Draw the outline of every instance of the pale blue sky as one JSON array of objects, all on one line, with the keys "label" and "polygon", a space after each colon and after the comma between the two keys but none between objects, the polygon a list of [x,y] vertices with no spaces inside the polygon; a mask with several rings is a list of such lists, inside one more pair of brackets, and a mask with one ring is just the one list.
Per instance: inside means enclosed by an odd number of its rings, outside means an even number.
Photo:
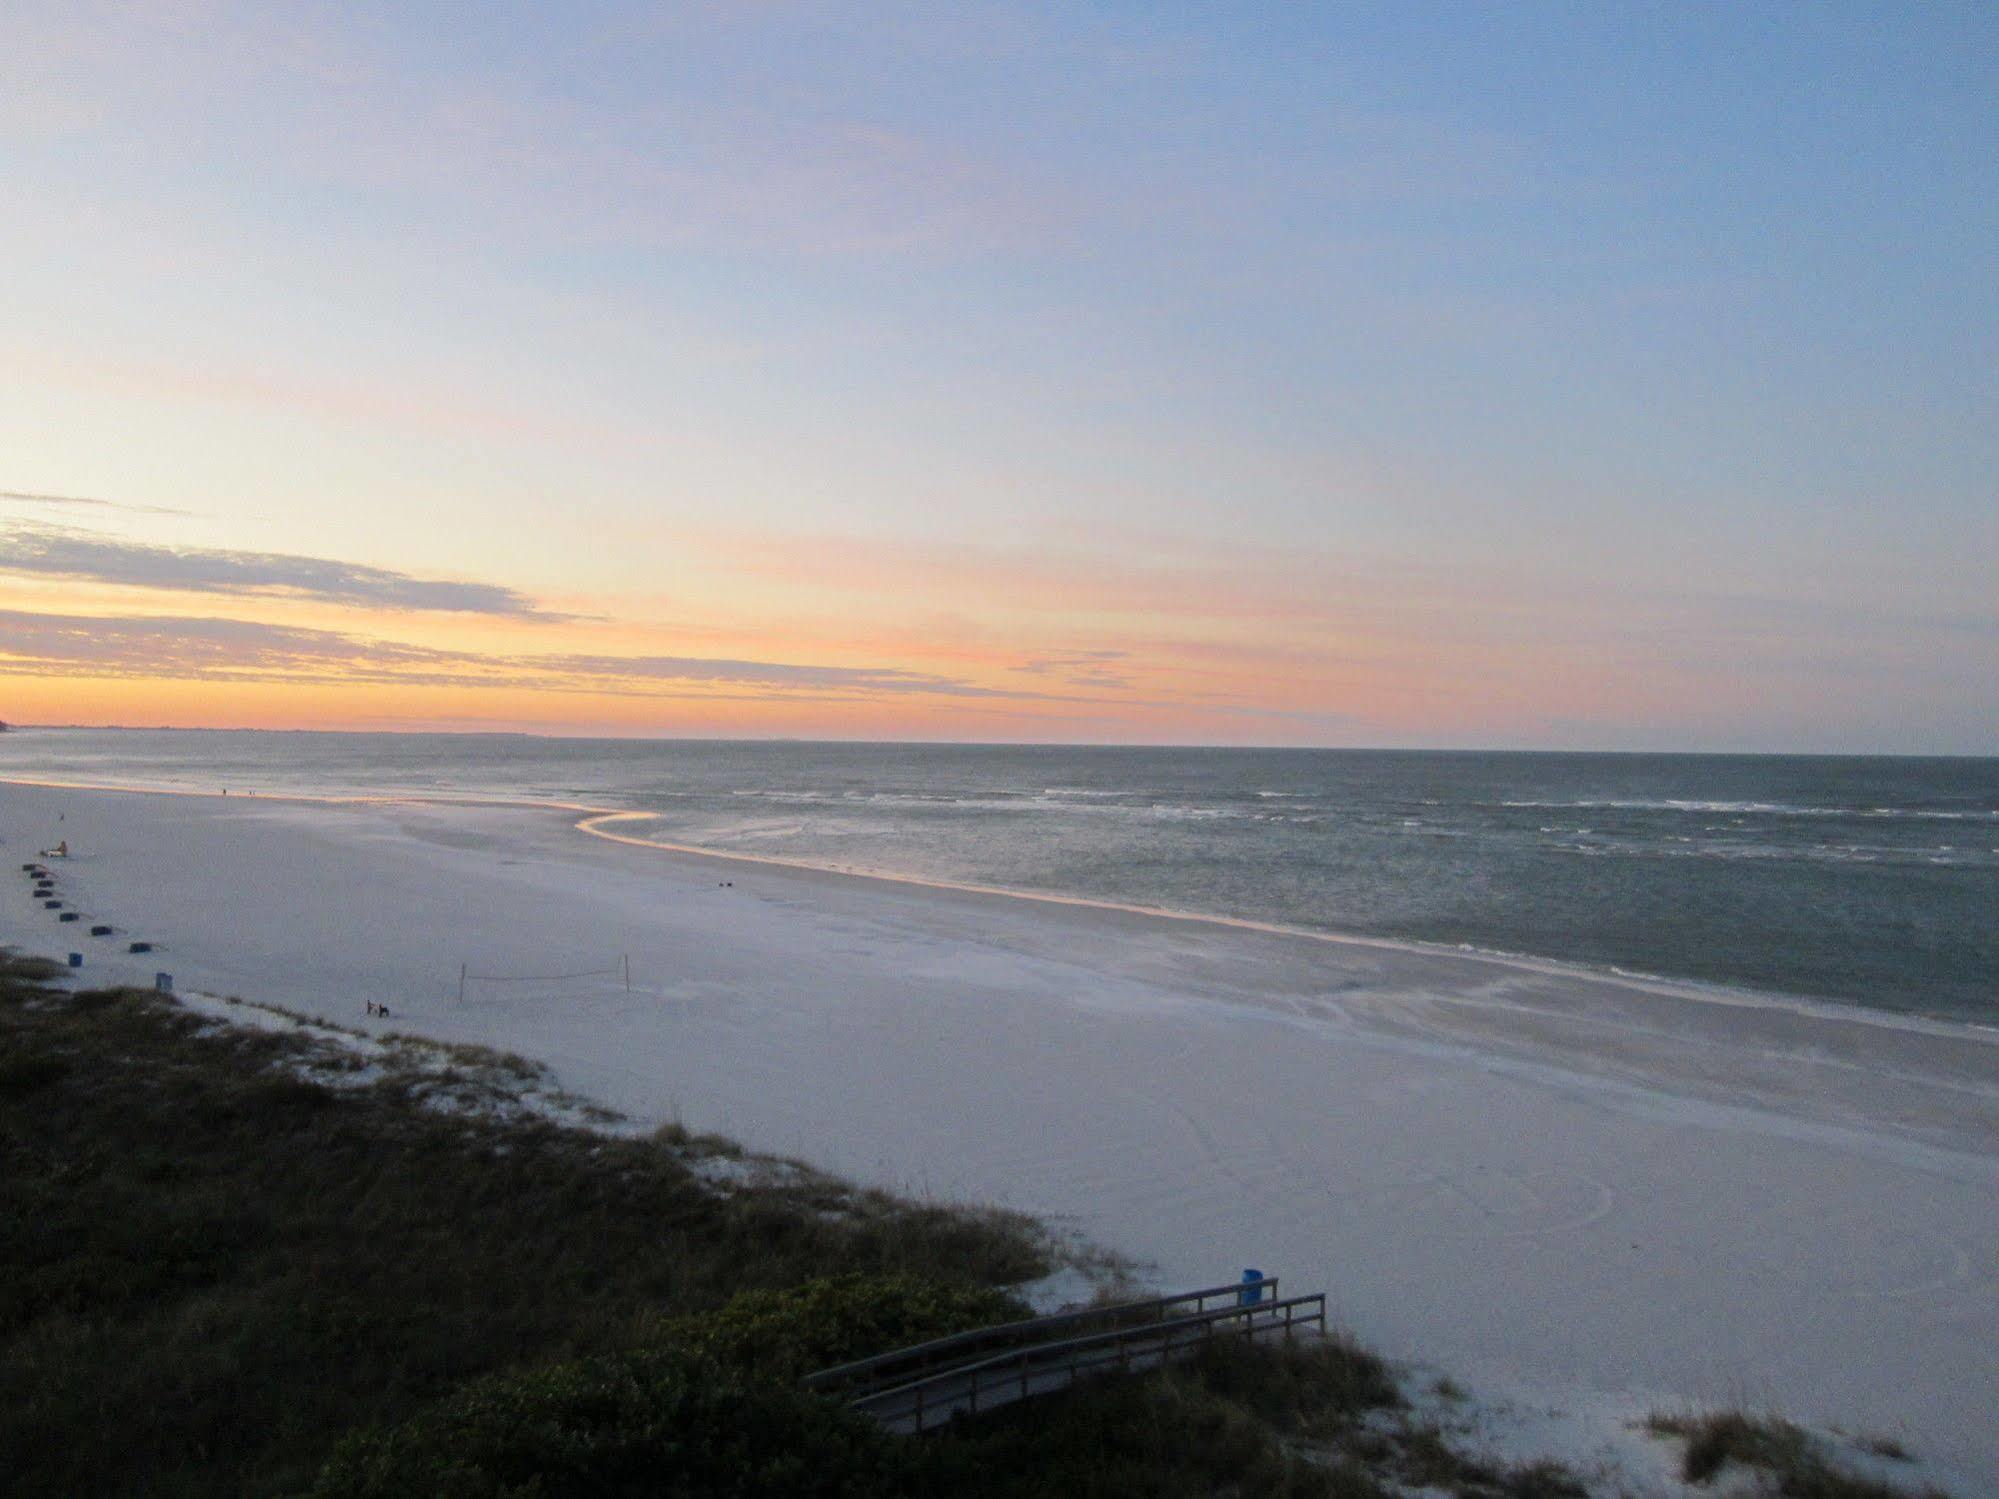
[{"label": "pale blue sky", "polygon": [[[0,104],[2,488],[196,510],[197,519],[120,512],[114,534],[135,543],[306,555],[513,587],[573,610],[580,597],[680,652],[708,628],[738,657],[774,608],[766,552],[819,539],[905,559],[837,598],[833,581],[770,627],[773,653],[829,638],[844,607],[882,666],[915,665],[913,634],[983,650],[1111,647],[1157,665],[1146,694],[1175,694],[1177,650],[1264,648],[1272,713],[1316,712],[1328,741],[1999,750],[1999,495],[1999,11],[1980,5],[829,6],[38,6],[0,18],[10,83]],[[966,598],[937,603],[911,557],[1035,572],[1035,554],[1165,570],[1226,560],[1243,592],[1278,558],[1290,589],[1319,576],[1350,613],[1255,633],[1202,615],[1108,622],[1084,582],[1029,621]],[[1509,668],[1519,712],[1383,709],[1379,683],[1338,685],[1341,662],[1451,681],[1466,654]],[[1581,651],[1605,677],[1599,717],[1534,693]],[[1402,607],[1413,574],[1428,612]]]}]

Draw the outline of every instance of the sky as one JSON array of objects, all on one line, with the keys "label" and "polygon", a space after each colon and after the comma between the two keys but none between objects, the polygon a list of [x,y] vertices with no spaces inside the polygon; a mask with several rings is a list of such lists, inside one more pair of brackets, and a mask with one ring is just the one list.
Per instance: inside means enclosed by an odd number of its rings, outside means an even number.
[{"label": "sky", "polygon": [[816,738],[1999,754],[1999,11],[1986,4],[838,4],[294,5],[13,0],[0,21],[0,718],[37,722]]}]

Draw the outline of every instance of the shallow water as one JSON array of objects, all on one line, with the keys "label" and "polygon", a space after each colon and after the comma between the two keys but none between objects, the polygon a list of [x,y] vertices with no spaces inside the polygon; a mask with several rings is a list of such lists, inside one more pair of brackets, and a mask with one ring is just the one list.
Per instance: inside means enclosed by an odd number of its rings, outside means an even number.
[{"label": "shallow water", "polygon": [[195,788],[303,792],[405,791],[553,799],[658,813],[654,836],[708,847],[1361,934],[1464,946],[1928,1013],[1999,1022],[1999,760],[608,741],[517,737],[110,730],[27,730],[0,736],[0,774]]}]

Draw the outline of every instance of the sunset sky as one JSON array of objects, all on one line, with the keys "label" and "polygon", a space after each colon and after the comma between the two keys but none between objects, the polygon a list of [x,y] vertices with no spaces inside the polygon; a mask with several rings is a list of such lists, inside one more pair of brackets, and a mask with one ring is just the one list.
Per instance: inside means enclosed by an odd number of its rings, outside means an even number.
[{"label": "sunset sky", "polygon": [[1999,753],[1999,12],[1990,5],[651,5],[16,4],[0,18],[0,717],[17,721],[871,738]]}]

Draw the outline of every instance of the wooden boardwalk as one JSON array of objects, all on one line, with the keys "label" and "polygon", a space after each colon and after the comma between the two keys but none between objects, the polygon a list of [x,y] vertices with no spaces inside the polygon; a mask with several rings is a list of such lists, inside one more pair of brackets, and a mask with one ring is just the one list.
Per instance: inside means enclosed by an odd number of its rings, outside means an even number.
[{"label": "wooden boardwalk", "polygon": [[1324,1293],[1280,1299],[1275,1278],[1265,1279],[983,1328],[822,1371],[807,1378],[806,1387],[839,1396],[892,1431],[911,1435],[938,1428],[955,1418],[1066,1389],[1078,1380],[1101,1373],[1142,1371],[1184,1358],[1215,1338],[1283,1336],[1288,1342],[1303,1330],[1325,1333]]}]

